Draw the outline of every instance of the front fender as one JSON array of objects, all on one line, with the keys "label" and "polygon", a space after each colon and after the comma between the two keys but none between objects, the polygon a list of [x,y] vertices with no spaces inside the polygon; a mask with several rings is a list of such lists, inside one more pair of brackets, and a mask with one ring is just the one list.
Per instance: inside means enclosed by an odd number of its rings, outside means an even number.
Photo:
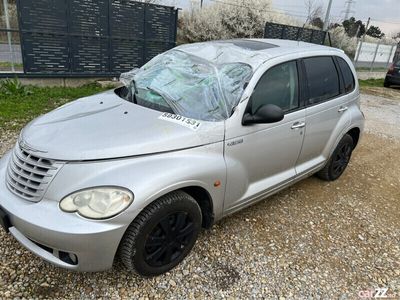
[{"label": "front fender", "polygon": [[[120,186],[131,190],[134,194],[134,200],[131,206],[123,213],[107,221],[123,224],[129,224],[138,214],[142,209],[158,198],[174,190],[190,186],[196,186],[204,188],[212,197],[215,220],[219,219],[222,215],[223,204],[226,179],[226,168],[223,156],[223,142],[179,151],[120,159],[115,159],[98,161],[66,163],[53,180],[44,197],[50,200],[59,201],[69,194],[82,189],[99,186]],[[221,182],[220,186],[214,188],[214,183],[217,179]]]}]

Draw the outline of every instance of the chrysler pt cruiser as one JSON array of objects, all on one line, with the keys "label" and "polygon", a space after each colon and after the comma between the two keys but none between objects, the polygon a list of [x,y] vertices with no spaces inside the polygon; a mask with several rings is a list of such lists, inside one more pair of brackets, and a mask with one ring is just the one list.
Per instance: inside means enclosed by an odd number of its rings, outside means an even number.
[{"label": "chrysler pt cruiser", "polygon": [[358,84],[355,71],[349,59],[341,50],[294,41],[259,39],[239,39],[182,45],[157,56],[140,68],[121,75],[122,87],[69,103],[30,122],[22,131],[14,148],[3,156],[0,162],[0,219],[3,228],[29,250],[54,265],[77,271],[99,271],[111,268],[115,259],[120,259],[128,270],[147,276],[154,276],[172,269],[188,255],[195,243],[201,228],[209,228],[213,223],[298,181],[314,174],[324,180],[336,180],[344,171],[363,131],[364,117],[360,109]]}]

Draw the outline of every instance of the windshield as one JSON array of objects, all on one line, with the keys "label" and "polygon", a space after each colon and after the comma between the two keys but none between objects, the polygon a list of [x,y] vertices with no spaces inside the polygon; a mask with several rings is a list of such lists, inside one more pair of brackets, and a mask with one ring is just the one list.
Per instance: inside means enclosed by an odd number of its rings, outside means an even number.
[{"label": "windshield", "polygon": [[237,104],[243,92],[246,83],[252,76],[252,67],[244,63],[231,63],[216,65],[198,57],[178,50],[171,50],[156,57],[139,69],[132,71],[130,76],[122,74],[121,79],[130,90],[134,103],[164,112],[169,112],[191,118],[208,121],[220,121],[229,118],[233,109]]}]

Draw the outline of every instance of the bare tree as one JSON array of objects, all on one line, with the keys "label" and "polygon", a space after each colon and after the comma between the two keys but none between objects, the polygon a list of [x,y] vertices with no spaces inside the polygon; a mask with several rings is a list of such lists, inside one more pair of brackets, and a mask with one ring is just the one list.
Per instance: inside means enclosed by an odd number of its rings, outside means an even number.
[{"label": "bare tree", "polygon": [[315,0],[306,0],[304,1],[307,12],[307,18],[306,23],[312,24],[316,22],[316,20],[320,19],[322,20],[323,13],[323,9],[322,5]]}]

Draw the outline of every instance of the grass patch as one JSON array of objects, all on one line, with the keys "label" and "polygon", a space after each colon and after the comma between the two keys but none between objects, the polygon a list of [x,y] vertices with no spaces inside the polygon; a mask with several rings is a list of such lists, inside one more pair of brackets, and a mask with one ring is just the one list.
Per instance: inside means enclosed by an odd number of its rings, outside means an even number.
[{"label": "grass patch", "polygon": [[16,89],[5,89],[1,86],[5,82],[0,82],[0,128],[3,130],[19,130],[29,121],[38,116],[54,109],[66,103],[81,97],[92,95],[108,89],[96,84],[90,84],[79,87],[41,87],[31,86],[23,87],[29,92],[21,91],[20,88]]},{"label": "grass patch", "polygon": [[[373,67],[372,72],[387,72],[388,68],[380,67],[378,68],[374,68]],[[358,67],[357,66],[356,71],[363,72],[370,71],[370,67]]]},{"label": "grass patch", "polygon": [[[12,64],[13,63],[9,62],[0,61],[0,68],[10,68],[11,70],[12,65]],[[21,63],[14,63],[14,67],[17,68],[21,68],[21,69],[23,68],[23,64]]]},{"label": "grass patch", "polygon": [[[0,71],[5,72],[12,72],[12,66],[11,62],[0,62]],[[23,64],[21,63],[14,63],[14,70],[18,72],[23,71]]]},{"label": "grass patch", "polygon": [[385,88],[384,85],[384,79],[369,79],[367,80],[359,80],[360,88],[361,93],[368,94],[395,100],[400,100],[400,88],[392,86],[391,88]]},{"label": "grass patch", "polygon": [[361,88],[366,87],[383,87],[384,85],[384,80],[383,78],[381,79],[375,79],[359,80],[359,84]]}]

